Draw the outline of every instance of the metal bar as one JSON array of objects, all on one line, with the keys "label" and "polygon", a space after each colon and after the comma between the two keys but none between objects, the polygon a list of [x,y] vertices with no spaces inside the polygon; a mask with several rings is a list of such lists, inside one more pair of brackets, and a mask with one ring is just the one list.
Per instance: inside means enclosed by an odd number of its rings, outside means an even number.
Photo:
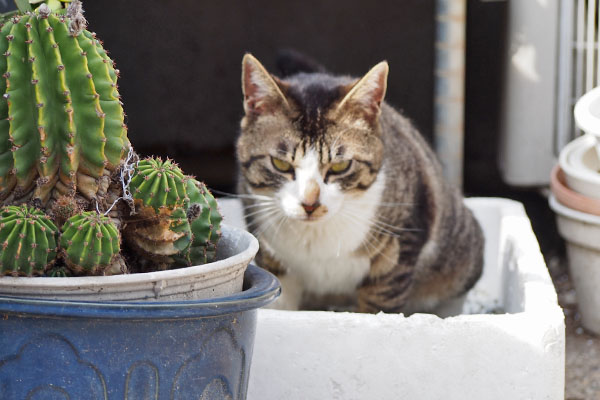
[{"label": "metal bar", "polygon": [[590,90],[594,87],[594,55],[595,53],[594,48],[596,3],[596,0],[588,0],[586,35],[586,61],[585,84],[585,88],[586,92]]},{"label": "metal bar", "polygon": [[434,135],[436,151],[444,168],[444,174],[449,181],[461,188],[463,180],[464,134],[464,103],[466,16],[466,0],[437,0],[436,20],[437,24],[437,36],[435,46],[436,52],[434,106]]},{"label": "metal bar", "polygon": [[575,35],[574,30],[574,0],[562,0],[559,5],[559,28],[557,34],[559,43],[558,58],[558,75],[556,113],[555,155],[558,155],[560,151],[572,138],[572,123],[573,107],[572,96],[573,60],[574,50],[572,46],[573,40]]}]

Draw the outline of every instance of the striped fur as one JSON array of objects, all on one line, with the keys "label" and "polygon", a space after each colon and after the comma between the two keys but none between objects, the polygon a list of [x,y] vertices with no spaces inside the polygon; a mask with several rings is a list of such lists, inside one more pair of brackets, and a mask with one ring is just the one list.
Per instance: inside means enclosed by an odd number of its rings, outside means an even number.
[{"label": "striped fur", "polygon": [[481,274],[483,259],[483,236],[477,221],[464,205],[461,193],[443,180],[440,165],[431,149],[407,119],[383,102],[388,70],[387,63],[380,63],[359,80],[320,73],[300,73],[282,80],[270,75],[254,57],[246,54],[243,63],[244,116],[237,145],[240,173],[239,190],[243,198],[248,226],[262,244],[256,261],[280,276],[283,286],[283,294],[277,306],[281,308],[329,308],[336,300],[361,312],[410,312],[431,310],[445,300],[460,296],[473,286]]}]

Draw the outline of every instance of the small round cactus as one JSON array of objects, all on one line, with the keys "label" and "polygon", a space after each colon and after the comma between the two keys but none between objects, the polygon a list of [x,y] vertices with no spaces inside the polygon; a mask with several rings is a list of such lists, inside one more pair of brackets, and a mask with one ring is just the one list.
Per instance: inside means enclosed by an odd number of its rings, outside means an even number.
[{"label": "small round cactus", "polygon": [[57,228],[43,212],[35,208],[24,205],[19,206],[4,206],[0,212],[0,271],[3,275],[24,276],[42,275],[47,268],[53,264],[56,257],[56,246]]},{"label": "small round cactus", "polygon": [[110,218],[92,211],[76,215],[68,219],[63,226],[60,242],[61,250],[66,265],[73,273],[78,274],[84,273],[90,275],[100,274],[110,266],[120,251],[120,238],[118,230]]},{"label": "small round cactus", "polygon": [[178,166],[169,159],[163,162],[161,158],[148,158],[139,161],[131,181],[129,188],[134,199],[135,205],[145,210],[151,208],[157,214],[166,209],[170,210],[183,205],[185,196],[184,174]]},{"label": "small round cactus", "polygon": [[214,261],[216,257],[217,244],[221,235],[220,227],[222,220],[222,216],[219,211],[216,200],[204,184],[194,179],[190,178],[186,184],[187,193],[186,206],[193,236],[193,240],[190,249],[190,264],[201,264]]}]

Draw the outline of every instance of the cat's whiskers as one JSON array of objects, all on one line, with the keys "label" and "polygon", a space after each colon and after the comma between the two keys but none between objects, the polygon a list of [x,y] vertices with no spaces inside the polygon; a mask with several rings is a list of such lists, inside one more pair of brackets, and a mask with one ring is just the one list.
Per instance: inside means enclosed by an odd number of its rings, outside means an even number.
[{"label": "cat's whiskers", "polygon": [[269,202],[265,201],[263,202],[257,202],[250,204],[246,205],[242,205],[242,207],[244,210],[245,211],[253,209],[267,207],[276,205],[276,203],[275,201],[271,201]]},{"label": "cat's whiskers", "polygon": [[212,193],[221,195],[222,196],[226,198],[252,199],[257,200],[272,200],[273,198],[274,197],[264,195],[254,194],[240,194],[230,193],[213,189],[209,189]]},{"label": "cat's whiskers", "polygon": [[332,144],[330,146],[330,158],[334,159],[333,158],[333,155],[336,154],[339,147],[338,144],[339,141],[342,137],[348,130],[347,129],[339,132],[335,137]]},{"label": "cat's whiskers", "polygon": [[[379,202],[376,206],[383,207],[414,207],[417,203],[394,202]],[[372,205],[374,201],[365,199],[345,199],[345,203],[352,205]]]},{"label": "cat's whiskers", "polygon": [[[255,236],[260,237],[264,234],[272,227],[277,223],[279,222],[282,217],[279,209],[275,209],[270,215],[271,216],[267,219],[262,221],[256,232]],[[286,216],[284,215],[283,215],[284,218]],[[275,218],[270,218],[273,217]]]},{"label": "cat's whiskers", "polygon": [[[356,218],[361,218],[365,221],[367,222],[371,222],[377,225],[378,227],[387,228],[391,230],[396,230],[399,232],[403,232],[422,231],[422,229],[416,228],[405,228],[394,225],[392,225],[379,219],[372,217],[374,218],[368,218],[361,214],[355,214]],[[350,212],[350,210],[346,209],[343,211]]]},{"label": "cat's whiskers", "polygon": [[[384,258],[388,261],[394,264],[398,262],[398,260],[394,260],[384,253],[374,243],[376,242],[377,238],[374,233],[379,233],[386,234],[386,233],[377,231],[373,232],[373,230],[368,230],[361,244],[363,246],[371,253],[371,256],[376,254]],[[357,219],[350,218],[346,221],[355,226],[359,227],[363,223]],[[394,234],[389,235],[393,237],[398,237]],[[352,217],[352,214],[347,216]]]},{"label": "cat's whiskers", "polygon": [[276,206],[272,206],[270,207],[260,208],[260,209],[250,212],[246,212],[245,215],[246,217],[261,216],[264,214],[268,213],[270,211],[276,211]]},{"label": "cat's whiskers", "polygon": [[366,224],[376,229],[372,229],[379,233],[384,234],[388,236],[396,237],[400,237],[402,232],[408,232],[421,231],[421,229],[404,228],[388,224],[375,218],[369,218],[357,213],[353,213],[348,210],[340,210],[340,214],[346,217],[351,218],[356,221]]},{"label": "cat's whiskers", "polygon": [[278,212],[277,208],[275,207],[270,207],[268,208],[262,208],[252,213],[252,215],[248,214],[245,214],[247,218],[248,216],[252,217],[253,221],[247,225],[249,225],[254,224],[259,222],[263,222],[270,217]]}]

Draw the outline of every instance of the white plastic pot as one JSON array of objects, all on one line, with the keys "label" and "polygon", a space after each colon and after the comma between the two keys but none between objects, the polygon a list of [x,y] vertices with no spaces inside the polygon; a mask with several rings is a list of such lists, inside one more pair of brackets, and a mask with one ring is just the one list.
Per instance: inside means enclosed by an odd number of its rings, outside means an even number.
[{"label": "white plastic pot", "polygon": [[574,116],[577,126],[585,132],[591,134],[600,139],[600,86],[589,91],[577,101],[574,110]]},{"label": "white plastic pot", "polygon": [[600,199],[600,163],[596,151],[597,140],[592,134],[587,134],[572,141],[564,147],[559,156],[559,164],[565,175],[567,186],[573,190],[586,196]]},{"label": "white plastic pot", "polygon": [[[565,336],[564,317],[557,303],[557,296],[529,221],[521,205],[511,200],[482,198],[465,201],[482,225],[486,239],[484,275],[467,297],[462,312],[473,314],[444,318],[429,314],[417,314],[407,317],[400,314],[365,314],[317,311],[290,311],[259,309],[257,332],[247,400],[389,399],[450,400],[478,399],[493,400],[519,399],[564,400],[564,379]],[[230,224],[244,226],[239,201],[220,201],[220,207]]]},{"label": "white plastic pot", "polygon": [[566,241],[570,275],[575,286],[579,310],[582,318],[582,323],[585,328],[600,335],[600,216],[592,215],[575,210],[559,203],[553,195],[549,202],[551,207],[556,214],[559,233]]},{"label": "white plastic pot", "polygon": [[163,271],[110,276],[60,277],[55,278],[43,277],[0,277],[0,295],[6,296],[29,297],[45,299],[80,300],[96,301],[113,300],[192,300],[219,297],[233,294],[242,290],[244,270],[258,251],[258,241],[249,233],[240,229],[223,225],[217,253],[217,261],[202,265]]}]

